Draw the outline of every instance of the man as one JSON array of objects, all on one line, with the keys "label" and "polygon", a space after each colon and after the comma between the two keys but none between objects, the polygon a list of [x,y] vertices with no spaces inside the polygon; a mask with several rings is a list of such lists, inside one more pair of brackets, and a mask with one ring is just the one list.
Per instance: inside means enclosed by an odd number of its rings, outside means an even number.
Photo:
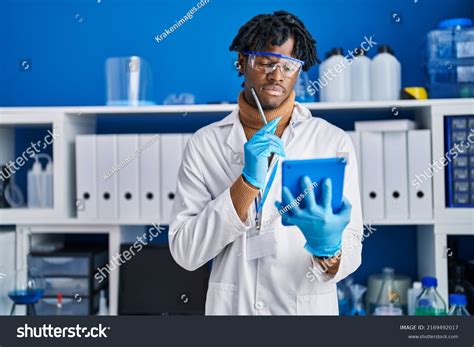
[{"label": "man", "polygon": [[[190,139],[185,150],[179,174],[169,233],[170,249],[175,261],[185,269],[192,271],[213,260],[206,302],[206,315],[338,315],[336,283],[357,269],[361,262],[361,242],[362,222],[356,160],[350,138],[344,131],[319,118],[313,118],[310,111],[295,101],[294,85],[301,70],[306,71],[317,62],[316,43],[299,18],[285,11],[278,11],[270,15],[258,15],[241,27],[230,48],[238,52],[238,72],[246,78],[238,100],[238,107],[224,119],[200,129]],[[301,183],[305,198],[296,200],[287,188],[283,189],[283,202],[277,202],[282,195],[281,180],[281,157],[288,159],[326,158],[339,156],[346,153],[348,160],[345,173],[343,206],[338,213],[333,213],[331,206],[331,181],[319,182],[319,195],[314,193],[315,184],[306,176]],[[265,125],[252,96],[252,87],[256,91],[269,124]]]}]

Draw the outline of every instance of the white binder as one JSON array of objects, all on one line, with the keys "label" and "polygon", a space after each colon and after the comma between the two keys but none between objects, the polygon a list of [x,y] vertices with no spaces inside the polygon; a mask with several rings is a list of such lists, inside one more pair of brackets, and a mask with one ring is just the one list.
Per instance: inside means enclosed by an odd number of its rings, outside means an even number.
[{"label": "white binder", "polygon": [[[360,187],[362,187],[361,162],[361,149],[360,136],[360,132],[351,131],[347,131],[347,133],[350,137],[353,145],[354,146],[355,154],[358,165],[358,169],[359,183]],[[350,162],[349,165],[351,164]]]},{"label": "white binder", "polygon": [[383,135],[379,132],[361,132],[361,136],[362,176],[362,191],[363,213],[364,220],[368,222],[372,222],[376,220],[380,220],[384,219],[384,184],[383,161]]},{"label": "white binder", "polygon": [[77,215],[79,219],[97,219],[98,215],[97,200],[97,189],[96,146],[96,135],[78,135],[76,139],[76,207]]},{"label": "white binder", "polygon": [[118,217],[118,195],[117,172],[115,171],[117,168],[117,135],[99,135],[96,137],[97,159],[97,178],[98,218],[102,220],[116,220]]},{"label": "white binder", "polygon": [[139,157],[141,153],[139,143],[139,135],[135,134],[133,135],[118,135],[118,170],[116,174],[118,178],[119,204],[119,219],[123,220],[125,219],[138,220],[139,216]]},{"label": "white binder", "polygon": [[428,169],[431,162],[431,135],[430,130],[413,130],[408,132],[408,184],[410,208],[409,215],[411,219],[427,219],[429,220],[433,218],[433,202],[432,179],[429,174]]},{"label": "white binder", "polygon": [[175,196],[175,192],[177,183],[177,177],[182,158],[183,146],[183,136],[180,134],[161,134],[161,179],[162,211],[162,220],[161,224],[169,224],[170,220],[169,220]]},{"label": "white binder", "polygon": [[407,177],[408,173],[407,150],[407,134],[404,130],[397,132],[387,132],[383,133],[384,143],[384,163],[385,185],[385,218],[391,220],[391,219],[402,220],[408,218],[408,188]]},{"label": "white binder", "polygon": [[161,201],[160,190],[160,136],[156,134],[146,134],[140,135],[140,147],[142,150],[139,160],[140,184],[140,217],[151,219],[158,223],[161,221],[160,210]]}]

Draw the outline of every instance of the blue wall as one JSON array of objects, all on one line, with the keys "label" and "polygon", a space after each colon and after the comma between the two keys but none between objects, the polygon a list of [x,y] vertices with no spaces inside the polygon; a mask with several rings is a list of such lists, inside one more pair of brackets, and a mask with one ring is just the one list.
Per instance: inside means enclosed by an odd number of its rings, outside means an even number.
[{"label": "blue wall", "polygon": [[[256,14],[285,9],[298,15],[306,24],[317,41],[321,58],[332,46],[341,46],[346,49],[357,46],[365,36],[374,35],[375,42],[391,44],[403,65],[403,85],[421,85],[424,81],[420,66],[422,59],[421,51],[425,35],[442,18],[457,16],[474,16],[474,2],[470,0],[351,0],[310,0],[288,1],[212,0],[189,20],[164,40],[157,44],[154,37],[183,17],[199,0],[74,0],[1,0],[0,5],[0,24],[2,47],[0,58],[0,105],[11,106],[68,105],[102,105],[105,101],[105,80],[104,65],[106,57],[115,56],[138,55],[144,57],[151,63],[155,85],[153,97],[160,104],[169,93],[190,92],[195,94],[199,103],[220,100],[235,101],[241,83],[232,67],[232,58],[236,56],[227,49],[240,26]],[[23,72],[19,70],[20,59],[31,59],[31,71]],[[313,68],[309,76],[314,79],[317,69]]]}]

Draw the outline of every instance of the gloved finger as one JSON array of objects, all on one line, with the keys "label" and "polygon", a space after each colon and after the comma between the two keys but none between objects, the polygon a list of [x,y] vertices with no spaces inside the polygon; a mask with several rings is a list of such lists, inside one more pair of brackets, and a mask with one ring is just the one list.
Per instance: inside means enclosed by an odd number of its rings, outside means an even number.
[{"label": "gloved finger", "polygon": [[352,206],[348,199],[345,197],[344,196],[342,203],[341,208],[338,213],[338,215],[350,216],[352,208]]},{"label": "gloved finger", "polygon": [[273,134],[268,133],[264,135],[266,138],[270,139],[274,142],[278,143],[280,146],[284,148],[284,144],[283,140],[279,137]]},{"label": "gloved finger", "polygon": [[265,157],[269,157],[272,153],[275,153],[283,157],[286,157],[286,153],[285,153],[283,148],[276,144],[270,141],[267,145],[263,146],[260,146],[255,152],[257,156]]},{"label": "gloved finger", "polygon": [[303,200],[306,207],[311,211],[315,211],[317,207],[314,191],[314,188],[313,183],[309,177],[308,176],[304,176],[301,180],[301,186],[302,190],[304,193],[304,200]]},{"label": "gloved finger", "polygon": [[326,209],[327,209],[331,208],[332,194],[332,183],[330,178],[327,178],[323,180],[321,190],[321,206]]},{"label": "gloved finger", "polygon": [[288,218],[291,216],[287,213],[289,211],[284,210],[285,206],[283,206],[281,202],[276,201],[275,204],[276,208],[277,206],[278,211],[282,218],[282,223],[289,224],[288,222]]},{"label": "gloved finger", "polygon": [[296,199],[293,196],[291,192],[288,188],[289,187],[284,186],[282,190],[282,197],[285,204],[286,205],[292,205],[292,207],[290,210],[293,215],[297,216],[302,214],[302,211],[298,204],[295,204]]},{"label": "gloved finger", "polygon": [[280,116],[269,122],[260,128],[254,135],[255,137],[258,133],[258,136],[262,135],[266,133],[272,132],[274,133],[278,124],[282,117]]}]

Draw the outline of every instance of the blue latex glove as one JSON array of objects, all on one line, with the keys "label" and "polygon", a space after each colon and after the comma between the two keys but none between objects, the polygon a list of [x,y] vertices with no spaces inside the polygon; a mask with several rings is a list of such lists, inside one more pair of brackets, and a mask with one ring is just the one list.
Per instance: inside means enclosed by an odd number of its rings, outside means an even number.
[{"label": "blue latex glove", "polygon": [[[288,224],[295,225],[301,230],[306,239],[305,249],[315,256],[324,257],[331,257],[337,254],[341,247],[343,231],[350,221],[351,210],[352,206],[346,198],[344,198],[341,208],[337,214],[334,213],[331,205],[332,193],[332,184],[330,179],[323,179],[319,204],[316,200],[314,190],[311,186],[312,184],[310,177],[304,176],[301,181],[302,192],[309,187],[309,191],[304,197],[302,205],[293,207],[281,216]],[[283,204],[279,202],[275,202],[276,207],[280,210],[286,206],[291,204],[295,199],[290,191],[287,187],[283,187]]]},{"label": "blue latex glove", "polygon": [[252,185],[260,189],[263,189],[268,168],[268,158],[273,152],[285,158],[284,143],[278,136],[274,135],[276,128],[281,117],[278,117],[265,125],[254,134],[250,140],[245,143],[244,148],[244,165],[242,174],[247,181]]}]

